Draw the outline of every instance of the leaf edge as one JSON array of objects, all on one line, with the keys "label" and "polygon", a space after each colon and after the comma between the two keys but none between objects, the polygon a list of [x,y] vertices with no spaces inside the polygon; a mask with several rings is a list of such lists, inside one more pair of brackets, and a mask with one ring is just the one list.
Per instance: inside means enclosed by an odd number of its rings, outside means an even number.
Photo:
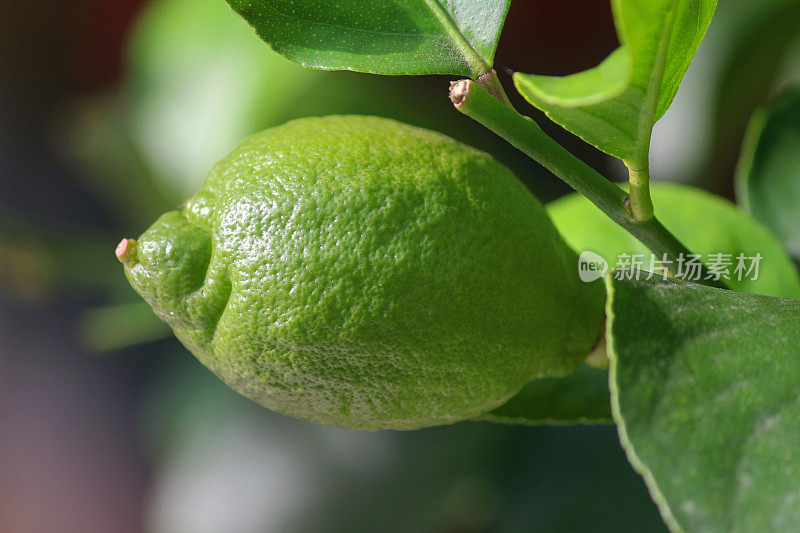
[{"label": "leaf edge", "polygon": [[607,353],[609,360],[609,386],[612,418],[617,427],[620,442],[627,459],[634,471],[642,477],[653,501],[656,505],[666,525],[671,532],[676,533],[684,531],[677,520],[666,498],[659,488],[658,483],[649,467],[638,455],[633,444],[628,435],[627,427],[622,410],[620,400],[620,391],[617,385],[617,377],[619,361],[615,343],[614,328],[616,321],[616,315],[614,311],[616,292],[613,273],[608,273],[605,278],[607,295],[606,308],[606,333]]}]

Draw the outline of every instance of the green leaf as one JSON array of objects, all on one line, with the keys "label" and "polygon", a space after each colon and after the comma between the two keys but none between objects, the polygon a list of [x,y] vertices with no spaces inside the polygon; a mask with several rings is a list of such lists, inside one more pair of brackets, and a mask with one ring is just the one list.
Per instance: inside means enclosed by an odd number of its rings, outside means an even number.
[{"label": "green leaf", "polygon": [[778,237],[793,256],[800,259],[800,89],[795,89],[774,103],[761,108],[754,114],[748,129],[737,174],[738,201],[757,219],[767,226]]},{"label": "green leaf", "polygon": [[[655,183],[651,186],[653,201],[661,221],[679,240],[708,264],[714,254],[730,254],[731,265],[725,267],[731,279],[726,281],[731,288],[739,291],[774,296],[800,299],[800,276],[791,260],[775,237],[757,221],[725,199],[692,187],[677,184]],[[650,270],[651,253],[643,244],[609,219],[594,205],[580,194],[572,193],[548,205],[548,210],[557,228],[570,246],[578,252],[591,251],[601,255],[609,264],[610,268],[626,266],[618,262],[622,255],[640,255],[645,261],[644,270]],[[756,280],[752,275],[734,275],[740,253],[745,259],[762,255]]]},{"label": "green leaf", "polygon": [[584,365],[571,375],[563,378],[548,378],[536,380],[530,383],[506,404],[480,417],[479,420],[504,423],[533,425],[544,424],[606,423],[611,421],[608,384],[608,371]]},{"label": "green leaf", "polygon": [[627,89],[630,79],[632,62],[630,54],[625,48],[619,48],[598,66],[592,69],[566,77],[548,76],[531,76],[520,74],[514,75],[517,84],[522,86],[540,102],[551,107],[564,107],[569,108],[600,104],[618,96]]},{"label": "green leaf", "polygon": [[608,280],[608,333],[612,410],[624,448],[632,465],[644,478],[668,526],[674,531],[796,531],[800,518],[800,331],[800,302],[726,291],[679,281]]},{"label": "green leaf", "polygon": [[491,70],[495,52],[510,0],[394,0],[386,2],[365,2],[361,0],[341,0],[334,2],[314,0],[228,0],[229,5],[247,20],[261,38],[282,55],[307,67],[340,70],[350,70],[378,74],[447,74],[477,77]]},{"label": "green leaf", "polygon": [[622,46],[597,67],[581,73],[563,77],[515,74],[514,79],[518,91],[532,104],[542,110],[555,122],[605,152],[621,159],[630,165],[640,166],[646,157],[653,125],[668,109],[710,23],[716,7],[716,0],[614,0],[613,5],[616,26]]}]

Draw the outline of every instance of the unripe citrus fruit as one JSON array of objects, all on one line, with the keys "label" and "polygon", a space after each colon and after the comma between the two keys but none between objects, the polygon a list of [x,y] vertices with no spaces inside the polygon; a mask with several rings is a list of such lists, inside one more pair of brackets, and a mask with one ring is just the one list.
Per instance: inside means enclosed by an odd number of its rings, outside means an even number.
[{"label": "unripe citrus fruit", "polygon": [[336,116],[295,121],[248,138],[214,168],[202,189],[179,211],[166,213],[136,241],[124,240],[117,251],[131,283],[198,359],[238,392],[276,411],[325,424],[362,429],[410,429],[472,418],[505,402],[532,378],[570,374],[587,355],[601,332],[604,291],[599,284],[582,284],[577,277],[577,257],[559,236],[543,207],[507,169],[485,154],[436,133],[373,117]]}]

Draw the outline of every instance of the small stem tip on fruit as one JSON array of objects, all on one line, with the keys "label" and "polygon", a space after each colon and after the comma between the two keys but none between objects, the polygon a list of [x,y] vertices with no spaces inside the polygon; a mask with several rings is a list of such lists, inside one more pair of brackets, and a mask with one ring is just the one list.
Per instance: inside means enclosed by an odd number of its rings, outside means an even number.
[{"label": "small stem tip on fruit", "polygon": [[128,264],[132,261],[135,256],[136,250],[136,241],[133,239],[123,239],[119,244],[116,249],[115,253],[118,260],[124,264]]}]

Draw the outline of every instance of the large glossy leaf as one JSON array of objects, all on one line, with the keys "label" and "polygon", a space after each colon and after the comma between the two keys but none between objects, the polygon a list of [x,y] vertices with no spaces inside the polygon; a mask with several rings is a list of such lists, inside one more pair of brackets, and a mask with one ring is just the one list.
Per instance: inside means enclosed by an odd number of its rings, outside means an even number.
[{"label": "large glossy leaf", "polygon": [[264,41],[281,54],[308,67],[327,69],[350,70],[379,74],[448,74],[477,77],[491,69],[494,55],[510,0],[394,0],[371,2],[360,0],[340,0],[333,2],[318,0],[228,0],[229,5],[246,19]]},{"label": "large glossy leaf", "polygon": [[677,281],[609,281],[608,332],[612,409],[622,443],[634,468],[642,475],[671,530],[722,532],[796,531],[800,520],[800,325],[800,302],[733,292]]},{"label": "large glossy leaf", "polygon": [[[720,273],[727,273],[726,283],[735,290],[766,295],[800,299],[800,279],[797,270],[779,242],[758,222],[725,199],[686,185],[655,183],[652,187],[653,202],[661,220],[694,254],[700,254],[707,265],[718,264]],[[643,267],[650,271],[652,255],[649,250],[636,239],[605,216],[595,205],[579,194],[573,193],[548,205],[550,215],[563,237],[578,253],[589,251],[599,254],[609,263],[609,268],[631,266],[633,256],[638,256],[645,261]],[[760,254],[757,277],[753,271],[749,275],[743,270],[736,272],[739,254],[743,254],[743,267],[748,268],[756,262],[749,260]],[[627,255],[629,264],[622,264]],[[726,256],[711,257],[717,254]]]},{"label": "large glossy leaf", "polygon": [[525,98],[548,115],[554,121],[600,149],[627,162],[636,157],[637,150],[646,150],[653,125],[669,108],[686,71],[704,36],[716,7],[716,0],[614,0],[613,6],[616,25],[622,46],[598,66],[585,72],[563,77],[520,74],[514,76],[516,87]]},{"label": "large glossy leaf", "polygon": [[800,89],[795,89],[774,103],[758,110],[751,121],[746,138],[737,175],[738,200],[757,219],[766,225],[780,239],[791,254],[800,259]]},{"label": "large glossy leaf", "polygon": [[611,421],[607,371],[584,365],[571,375],[561,378],[548,378],[536,380],[526,385],[521,392],[504,405],[480,417],[480,420],[513,424],[524,424],[528,425],[549,424],[606,423]]}]

